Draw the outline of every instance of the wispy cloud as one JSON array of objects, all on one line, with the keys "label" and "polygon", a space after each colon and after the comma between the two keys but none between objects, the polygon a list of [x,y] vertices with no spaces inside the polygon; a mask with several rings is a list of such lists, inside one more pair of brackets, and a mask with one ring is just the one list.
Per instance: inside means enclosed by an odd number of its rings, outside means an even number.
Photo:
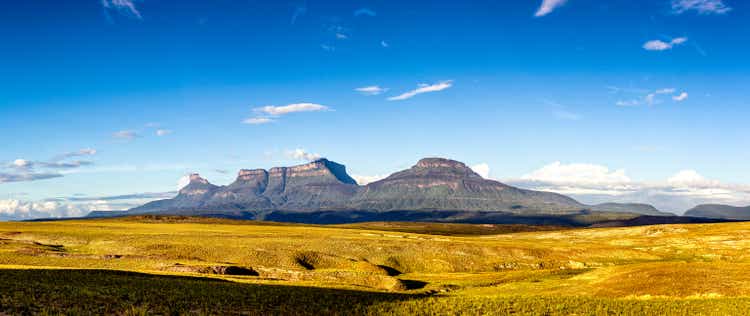
[{"label": "wispy cloud", "polygon": [[541,17],[549,14],[555,10],[556,9],[564,5],[567,1],[568,0],[543,0],[542,4],[540,6],[536,12],[534,17]]},{"label": "wispy cloud", "polygon": [[686,43],[688,39],[684,37],[673,38],[670,42],[666,42],[659,40],[652,40],[647,42],[643,45],[643,49],[650,51],[661,51],[670,50],[674,47],[681,44]]},{"label": "wispy cloud", "polygon": [[688,99],[689,96],[687,92],[683,92],[678,95],[672,97],[673,100],[677,102],[681,102]]},{"label": "wispy cloud", "polygon": [[380,87],[380,86],[375,85],[373,86],[369,86],[357,88],[354,90],[364,95],[372,96],[381,94],[388,91],[388,90],[389,89]]},{"label": "wispy cloud", "polygon": [[298,148],[298,149],[287,151],[285,154],[288,158],[296,160],[309,161],[314,161],[322,158],[321,154],[307,152],[303,149]]},{"label": "wispy cloud", "polygon": [[297,103],[281,106],[270,105],[256,108],[253,110],[260,115],[254,117],[248,118],[243,121],[244,124],[257,125],[266,124],[274,122],[275,118],[292,113],[307,112],[313,112],[328,111],[331,109],[326,106],[314,103]]},{"label": "wispy cloud", "polygon": [[141,136],[136,132],[131,130],[122,130],[116,132],[112,134],[112,137],[118,139],[129,141],[131,141]]},{"label": "wispy cloud", "polygon": [[384,40],[382,41],[380,42],[382,43],[380,43],[383,48],[387,48],[390,47],[389,43]]},{"label": "wispy cloud", "polygon": [[548,106],[552,107],[552,113],[557,119],[575,121],[580,120],[584,117],[577,113],[575,113],[567,109],[567,107],[559,103],[549,100],[541,100]]},{"label": "wispy cloud", "polygon": [[0,183],[19,182],[23,182],[41,180],[61,177],[64,176],[58,173],[46,172],[26,172],[22,173],[0,173]]},{"label": "wispy cloud", "polygon": [[305,15],[307,11],[307,7],[306,4],[301,4],[303,5],[296,6],[294,9],[291,19],[290,23],[293,25],[296,23],[298,18]]},{"label": "wispy cloud", "polygon": [[126,16],[138,19],[142,19],[141,14],[136,7],[134,0],[101,0],[101,3],[105,11],[114,11]]},{"label": "wispy cloud", "polygon": [[662,103],[662,100],[658,97],[661,95],[673,95],[671,99],[676,102],[684,101],[688,96],[687,92],[682,92],[678,95],[674,95],[677,90],[673,88],[663,88],[649,93],[640,99],[622,100],[617,101],[616,105],[624,107],[631,107],[645,105],[651,106],[656,105]]},{"label": "wispy cloud", "polygon": [[675,14],[681,14],[690,11],[694,11],[700,14],[726,14],[733,9],[724,4],[722,0],[672,0],[672,12]]},{"label": "wispy cloud", "polygon": [[554,116],[558,119],[563,120],[577,121],[582,119],[582,115],[565,110],[560,109],[562,110],[556,110],[553,112]]},{"label": "wispy cloud", "polygon": [[162,137],[173,133],[173,131],[172,130],[164,129],[159,129],[155,131],[156,136]]},{"label": "wispy cloud", "polygon": [[255,117],[251,118],[248,118],[243,121],[244,124],[254,125],[258,125],[271,123],[275,121],[273,119],[265,117]]},{"label": "wispy cloud", "polygon": [[90,148],[85,148],[80,150],[72,152],[65,153],[61,155],[55,157],[53,160],[62,160],[75,157],[88,156],[95,155],[97,152],[97,150]]},{"label": "wispy cloud", "polygon": [[255,109],[255,111],[263,113],[274,116],[279,116],[288,114],[292,113],[303,112],[307,112],[326,111],[330,109],[326,106],[322,105],[313,103],[297,103],[281,106],[275,106],[271,105],[258,108]]},{"label": "wispy cloud", "polygon": [[430,85],[426,84],[420,84],[417,89],[406,92],[400,95],[388,98],[389,101],[397,101],[409,99],[417,95],[425,93],[441,91],[452,87],[454,81],[450,80],[447,80]]},{"label": "wispy cloud", "polygon": [[355,10],[353,14],[355,17],[366,16],[373,17],[377,16],[377,13],[374,11],[368,8],[362,8]]},{"label": "wispy cloud", "polygon": [[78,151],[65,153],[54,157],[46,161],[37,161],[20,158],[8,163],[0,164],[0,183],[13,182],[21,182],[41,180],[62,177],[65,172],[61,171],[82,168],[80,167],[95,165],[92,161],[77,160],[73,161],[68,161],[71,157],[88,156],[96,154],[96,150],[92,149],[83,149]]}]

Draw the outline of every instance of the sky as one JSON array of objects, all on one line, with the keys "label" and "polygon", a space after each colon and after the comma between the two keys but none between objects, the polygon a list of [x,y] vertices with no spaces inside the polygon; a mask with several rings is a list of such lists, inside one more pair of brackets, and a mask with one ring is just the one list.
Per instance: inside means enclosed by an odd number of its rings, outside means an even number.
[{"label": "sky", "polygon": [[9,1],[0,12],[0,170],[0,220],[86,215],[91,210],[123,210],[150,200],[173,196],[189,173],[197,172],[217,185],[232,183],[239,169],[294,165],[322,157],[344,164],[362,185],[411,166],[422,157],[437,156],[461,160],[486,177],[526,188],[561,192],[588,204],[608,201],[651,203],[661,209],[680,214],[699,203],[750,205],[750,169],[748,87],[750,83],[750,3],[737,0],[639,0],[419,1],[101,0],[61,1],[57,0]]}]

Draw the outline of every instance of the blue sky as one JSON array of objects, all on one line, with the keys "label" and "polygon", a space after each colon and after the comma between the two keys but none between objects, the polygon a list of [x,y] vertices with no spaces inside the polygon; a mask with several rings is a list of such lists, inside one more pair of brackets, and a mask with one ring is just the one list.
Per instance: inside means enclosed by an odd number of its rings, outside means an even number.
[{"label": "blue sky", "polygon": [[93,209],[122,209],[154,197],[153,193],[136,200],[112,196],[176,191],[180,177],[197,171],[218,185],[232,182],[238,169],[296,164],[320,155],[345,164],[360,179],[373,179],[407,167],[423,156],[445,156],[476,166],[489,177],[525,187],[563,192],[590,203],[607,200],[648,202],[677,213],[703,201],[750,205],[747,134],[750,42],[749,4],[735,0],[599,1],[588,0],[488,1],[215,1],[95,0],[67,1],[39,0],[5,4],[0,16],[0,143],[0,218],[29,217],[33,215],[75,215]]}]

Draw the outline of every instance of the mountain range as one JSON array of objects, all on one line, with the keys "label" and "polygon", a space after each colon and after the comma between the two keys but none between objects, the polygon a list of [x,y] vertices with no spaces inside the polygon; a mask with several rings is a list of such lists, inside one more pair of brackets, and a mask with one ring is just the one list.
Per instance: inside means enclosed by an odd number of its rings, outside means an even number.
[{"label": "mountain range", "polygon": [[715,218],[735,220],[750,220],[750,206],[742,207],[738,207],[726,205],[712,204],[703,204],[695,207],[687,211],[684,215],[688,216],[706,218]]},{"label": "mountain range", "polygon": [[180,190],[175,198],[154,201],[127,211],[125,214],[165,214],[196,215],[325,223],[391,219],[408,220],[514,221],[520,218],[529,218],[544,222],[554,221],[579,220],[583,217],[602,219],[624,219],[634,215],[669,216],[674,214],[661,212],[651,205],[610,203],[595,205],[586,205],[562,194],[521,189],[482,177],[462,162],[442,158],[426,158],[418,161],[412,168],[397,172],[381,180],[360,186],[347,172],[344,165],[325,159],[290,167],[276,167],[269,169],[242,169],[233,183],[225,186],[215,186],[197,174],[191,175],[189,184]]}]

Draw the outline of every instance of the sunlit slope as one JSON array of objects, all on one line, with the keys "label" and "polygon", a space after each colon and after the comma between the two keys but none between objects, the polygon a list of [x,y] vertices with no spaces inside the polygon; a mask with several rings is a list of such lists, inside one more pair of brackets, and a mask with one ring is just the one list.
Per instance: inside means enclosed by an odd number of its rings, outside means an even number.
[{"label": "sunlit slope", "polygon": [[[647,298],[651,304],[669,306],[674,299],[683,307],[704,302],[710,312],[714,303],[725,307],[750,307],[745,298],[750,296],[750,223],[700,224],[504,233],[529,227],[500,227],[440,224],[439,235],[410,233],[405,231],[425,232],[429,225],[417,227],[412,223],[400,227],[394,223],[338,227],[334,226],[288,225],[209,219],[148,217],[137,218],[21,223],[0,223],[0,266],[6,269],[61,268],[110,269],[160,274],[211,277],[244,283],[322,287],[350,290],[409,294],[409,300],[390,301],[379,308],[405,310],[424,308],[443,308],[443,304],[454,306],[504,306],[510,302],[534,298],[594,306],[600,304],[616,308],[623,298],[636,308]],[[472,228],[489,234],[467,234]],[[552,312],[575,312],[575,308]]]}]

